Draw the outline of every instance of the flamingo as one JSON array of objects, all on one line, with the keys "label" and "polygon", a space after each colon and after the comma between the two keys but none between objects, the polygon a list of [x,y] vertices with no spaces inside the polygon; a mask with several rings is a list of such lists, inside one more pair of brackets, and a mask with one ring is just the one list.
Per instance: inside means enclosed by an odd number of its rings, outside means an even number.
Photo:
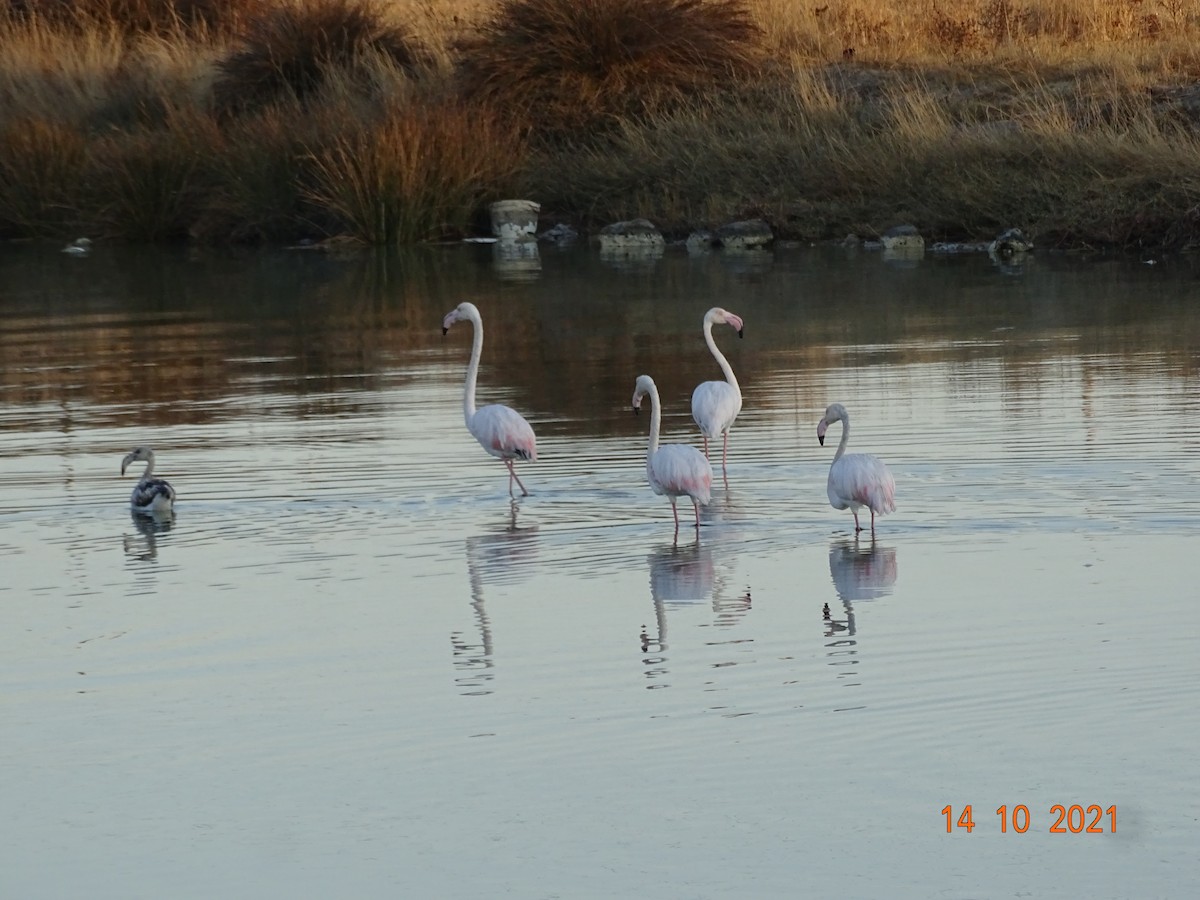
[{"label": "flamingo", "polygon": [[679,526],[676,498],[683,496],[690,497],[694,505],[696,528],[700,527],[699,506],[708,504],[711,498],[712,468],[707,458],[693,447],[680,444],[659,445],[661,418],[661,404],[658,390],[651,376],[642,375],[637,378],[632,403],[634,412],[639,413],[643,396],[650,394],[652,417],[646,461],[648,482],[656,494],[666,495],[672,506],[677,535]]},{"label": "flamingo", "polygon": [[743,320],[738,316],[719,307],[714,307],[705,314],[703,321],[703,330],[706,343],[725,376],[725,381],[706,381],[696,387],[692,395],[692,416],[702,432],[704,445],[704,456],[708,457],[708,441],[723,435],[722,470],[726,469],[729,431],[741,409],[742,397],[736,377],[729,362],[717,347],[712,334],[713,324],[728,324],[735,328],[739,337],[743,337]]},{"label": "flamingo", "polygon": [[502,460],[510,473],[509,492],[513,497],[513,480],[519,485],[523,496],[530,494],[515,472],[513,460],[537,460],[536,437],[528,421],[513,409],[501,404],[486,405],[476,409],[475,398],[476,383],[483,341],[483,326],[479,309],[471,302],[463,302],[443,318],[443,336],[453,323],[464,320],[472,323],[474,335],[470,360],[464,385],[463,409],[466,427],[487,453]]},{"label": "flamingo", "polygon": [[135,448],[122,459],[121,470],[122,477],[130,463],[140,461],[146,462],[146,467],[140,479],[133,489],[131,496],[131,509],[138,513],[160,514],[170,512],[176,497],[176,490],[165,480],[152,478],[155,459],[154,451],[144,445]]},{"label": "flamingo", "polygon": [[848,412],[842,404],[835,403],[828,406],[817,430],[818,441],[823,447],[827,426],[842,421],[842,436],[828,475],[827,492],[830,503],[836,510],[850,508],[854,516],[856,534],[864,530],[859,523],[857,510],[866,505],[871,511],[871,530],[874,535],[875,514],[883,515],[895,510],[895,486],[893,477],[885,464],[877,456],[866,454],[844,454],[848,440],[849,426]]}]

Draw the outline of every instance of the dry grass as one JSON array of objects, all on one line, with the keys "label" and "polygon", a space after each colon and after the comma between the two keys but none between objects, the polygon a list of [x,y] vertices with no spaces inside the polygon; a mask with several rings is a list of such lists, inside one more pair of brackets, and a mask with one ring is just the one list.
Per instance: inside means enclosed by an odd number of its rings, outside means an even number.
[{"label": "dry grass", "polygon": [[236,43],[235,49],[217,64],[219,74],[214,87],[214,99],[219,112],[233,113],[260,108],[282,99],[306,100],[319,92],[333,71],[354,72],[367,58],[382,57],[401,70],[415,71],[423,54],[407,30],[389,21],[377,0],[300,0],[265,6],[248,20]]},{"label": "dry grass", "polygon": [[316,159],[317,186],[312,193],[313,201],[338,213],[352,234],[369,243],[410,242],[466,235],[473,217],[486,201],[498,199],[513,182],[522,162],[522,143],[514,127],[483,108],[454,103],[417,104],[394,110],[379,126],[362,129],[341,139]]},{"label": "dry grass", "polygon": [[982,237],[1014,224],[1033,232],[1042,243],[1189,246],[1200,240],[1200,0],[430,0],[0,0],[0,236],[75,235],[82,229],[134,239],[283,240],[346,229],[369,241],[419,240],[468,230],[487,200],[518,190],[586,226],[642,215],[675,232],[749,214],[767,216],[784,234],[813,239],[876,231],[907,219],[935,238]]},{"label": "dry grass", "polygon": [[763,61],[758,30],[742,0],[501,0],[493,17],[481,23],[476,33],[458,43],[465,89],[471,95],[504,104],[526,118],[536,136],[576,139],[615,127],[621,120],[640,118],[726,85],[731,77],[752,75]]}]

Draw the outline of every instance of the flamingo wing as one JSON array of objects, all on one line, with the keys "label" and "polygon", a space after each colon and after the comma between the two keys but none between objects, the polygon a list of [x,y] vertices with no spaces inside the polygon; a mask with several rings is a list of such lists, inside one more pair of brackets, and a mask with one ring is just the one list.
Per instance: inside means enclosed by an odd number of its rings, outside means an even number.
[{"label": "flamingo wing", "polygon": [[164,508],[172,505],[176,497],[175,489],[166,481],[161,479],[150,479],[141,481],[134,487],[131,497],[131,506],[138,508]]},{"label": "flamingo wing", "polygon": [[836,509],[844,509],[848,506],[865,506],[880,515],[895,511],[895,486],[893,477],[885,464],[877,457],[867,454],[849,454],[836,461],[831,467],[827,485],[830,502]]},{"label": "flamingo wing", "polygon": [[703,433],[710,439],[716,439],[731,427],[740,411],[742,403],[740,393],[729,383],[722,381],[708,381],[697,386],[692,395],[692,417]]},{"label": "flamingo wing", "polygon": [[676,444],[661,446],[649,459],[647,465],[649,480],[656,493],[672,496],[689,496],[702,505],[707,505],[711,498],[712,470],[708,460],[694,447]]},{"label": "flamingo wing", "polygon": [[499,404],[494,404],[479,408],[469,421],[469,430],[486,451],[497,458],[510,460],[514,459],[537,460],[536,436],[527,420],[510,407]]}]

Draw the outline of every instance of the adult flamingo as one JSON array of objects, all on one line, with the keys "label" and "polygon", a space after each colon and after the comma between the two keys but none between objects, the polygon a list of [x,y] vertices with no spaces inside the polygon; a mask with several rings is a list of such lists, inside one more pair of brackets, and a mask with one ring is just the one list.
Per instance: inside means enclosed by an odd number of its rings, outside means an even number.
[{"label": "adult flamingo", "polygon": [[827,427],[838,421],[842,422],[842,436],[829,471],[827,482],[827,492],[830,503],[836,510],[850,508],[854,516],[856,534],[863,530],[859,523],[857,512],[863,505],[871,509],[871,530],[873,535],[876,514],[883,515],[895,510],[895,486],[893,477],[887,467],[878,457],[868,454],[844,454],[847,445],[849,430],[849,414],[841,403],[829,405],[817,429],[818,442],[823,446]]},{"label": "adult flamingo", "polygon": [[723,437],[722,470],[725,471],[727,462],[728,434],[742,406],[742,398],[739,385],[729,362],[716,345],[712,332],[713,324],[728,324],[736,330],[740,339],[743,335],[743,320],[738,316],[719,307],[714,307],[705,314],[703,321],[703,331],[706,343],[725,376],[725,381],[706,381],[697,386],[692,395],[692,416],[702,432],[704,445],[704,456],[708,456],[708,440]]},{"label": "adult flamingo", "polygon": [[524,496],[529,493],[514,470],[514,459],[537,460],[535,435],[527,420],[510,407],[499,404],[486,405],[477,409],[475,398],[476,384],[483,342],[483,326],[479,309],[471,302],[463,302],[443,318],[443,336],[447,333],[451,325],[459,321],[470,321],[473,326],[473,341],[471,355],[464,385],[463,409],[466,427],[487,453],[500,459],[505,463],[510,475],[509,492],[513,495],[513,480],[519,485]]},{"label": "adult flamingo", "polygon": [[132,462],[145,461],[146,466],[139,480],[132,491],[130,504],[133,511],[145,514],[163,514],[171,511],[176,497],[176,491],[166,480],[152,478],[155,460],[154,451],[148,447],[140,446],[135,448],[124,457],[121,464],[121,475],[124,476],[126,469]]},{"label": "adult flamingo", "polygon": [[707,458],[693,447],[679,444],[659,445],[661,418],[660,396],[655,383],[649,375],[642,375],[637,378],[632,403],[634,413],[640,412],[642,397],[648,394],[651,399],[651,423],[646,461],[647,478],[655,494],[666,495],[672,506],[677,535],[679,523],[676,501],[678,497],[689,496],[694,505],[696,528],[700,527],[699,506],[708,504],[711,498],[712,468]]}]

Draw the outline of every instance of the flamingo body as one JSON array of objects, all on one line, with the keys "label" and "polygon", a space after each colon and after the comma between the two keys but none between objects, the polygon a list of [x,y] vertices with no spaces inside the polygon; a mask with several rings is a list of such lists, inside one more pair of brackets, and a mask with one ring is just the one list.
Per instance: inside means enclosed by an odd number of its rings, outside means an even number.
[{"label": "flamingo body", "polygon": [[532,428],[526,419],[510,407],[500,404],[492,404],[476,408],[475,391],[483,341],[483,324],[478,308],[470,302],[463,302],[443,318],[443,336],[455,322],[466,320],[473,324],[472,350],[464,385],[463,411],[466,427],[487,453],[500,459],[505,463],[510,475],[509,490],[511,497],[513,480],[519,485],[524,496],[529,493],[515,471],[513,463],[517,459],[531,461],[537,459],[536,438]]},{"label": "flamingo body", "polygon": [[691,401],[692,415],[702,434],[704,443],[704,456],[708,456],[708,441],[719,438],[723,440],[722,468],[725,469],[727,461],[728,434],[741,409],[742,398],[738,382],[730,364],[717,347],[712,334],[713,324],[729,324],[737,331],[739,338],[743,336],[744,330],[743,320],[735,314],[715,306],[706,313],[703,322],[703,331],[706,343],[725,376],[725,381],[709,381],[701,383],[693,392]]},{"label": "flamingo body", "polygon": [[138,513],[161,514],[172,511],[177,492],[167,480],[152,478],[155,458],[154,451],[147,447],[137,447],[123,458],[120,472],[123,476],[127,468],[133,462],[142,461],[146,462],[146,467],[140,479],[132,490],[130,504],[133,511]]},{"label": "flamingo body", "polygon": [[895,486],[893,477],[883,461],[871,454],[845,454],[849,430],[849,416],[843,404],[836,403],[829,406],[818,427],[818,440],[823,445],[827,427],[841,420],[843,427],[842,436],[827,478],[827,494],[832,507],[840,510],[849,508],[854,516],[856,532],[863,530],[858,521],[858,510],[866,506],[871,512],[871,529],[873,533],[875,516],[882,516],[895,510]]},{"label": "flamingo body", "polygon": [[642,398],[649,393],[651,399],[652,417],[646,464],[647,478],[653,491],[668,498],[672,506],[676,530],[679,524],[677,506],[677,498],[687,496],[693,501],[696,527],[699,528],[699,506],[710,503],[713,473],[708,459],[694,447],[678,444],[659,445],[659,435],[661,424],[661,405],[658,390],[652,378],[643,374],[637,378],[632,404],[635,412],[640,410]]},{"label": "flamingo body", "polygon": [[503,460],[536,460],[536,438],[530,424],[518,413],[510,407],[499,404],[491,404],[477,409],[467,422],[468,430],[489,454]]}]

